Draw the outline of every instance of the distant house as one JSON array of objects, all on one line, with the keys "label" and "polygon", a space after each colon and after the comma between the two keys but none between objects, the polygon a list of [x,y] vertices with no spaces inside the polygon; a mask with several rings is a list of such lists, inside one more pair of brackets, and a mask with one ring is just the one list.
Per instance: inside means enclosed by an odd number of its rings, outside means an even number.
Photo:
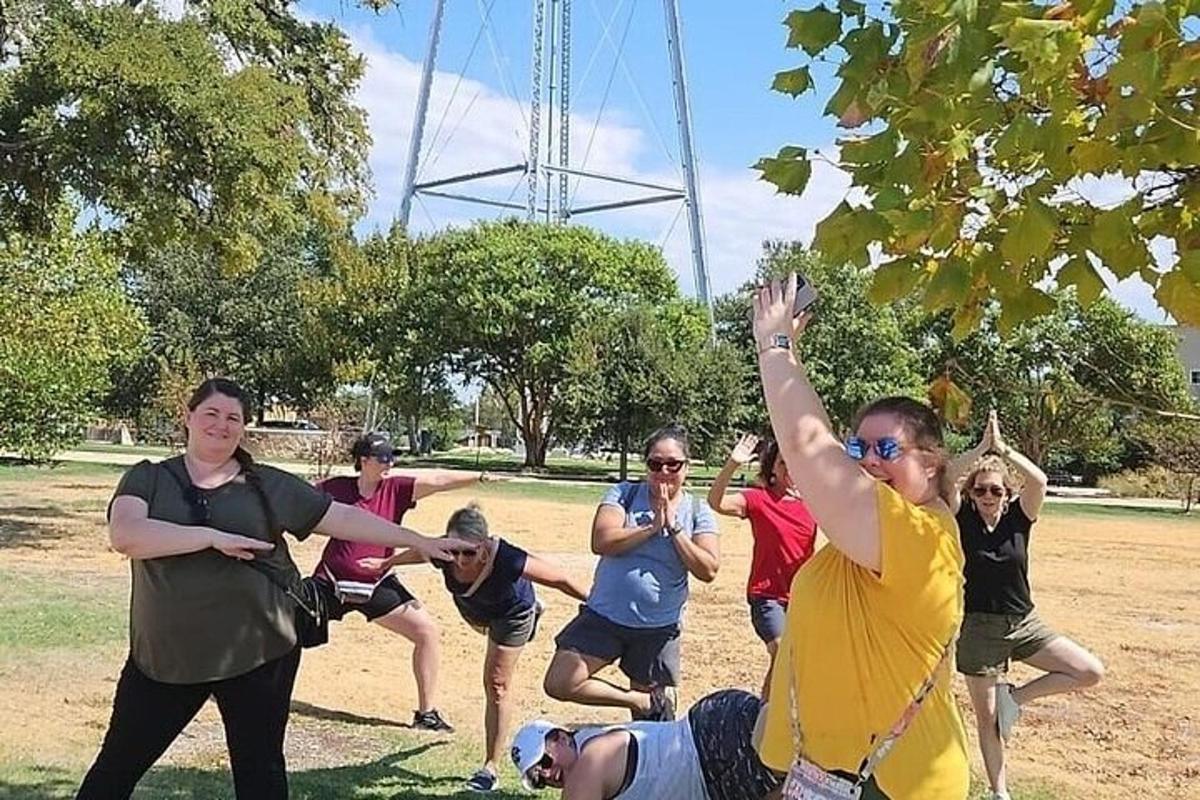
[{"label": "distant house", "polygon": [[471,448],[500,448],[499,442],[502,432],[498,429],[489,429],[481,426],[473,430],[464,431],[456,440],[456,444],[460,447]]},{"label": "distant house", "polygon": [[1200,328],[1185,326],[1175,326],[1173,329],[1177,337],[1179,358],[1190,386],[1193,397],[1200,401]]}]

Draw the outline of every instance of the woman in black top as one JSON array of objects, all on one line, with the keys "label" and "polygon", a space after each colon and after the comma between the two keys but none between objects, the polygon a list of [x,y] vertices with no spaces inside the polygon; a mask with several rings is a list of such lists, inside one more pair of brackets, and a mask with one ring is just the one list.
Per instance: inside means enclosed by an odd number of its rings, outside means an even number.
[{"label": "woman in black top", "polygon": [[186,419],[187,442],[184,454],[156,464],[144,460],[125,473],[107,510],[112,549],[131,558],[130,653],[117,683],[111,720],[98,757],[83,781],[77,798],[112,800],[129,797],[138,782],[210,697],[215,699],[225,727],[236,795],[241,800],[278,800],[288,795],[283,743],[292,689],[300,658],[295,627],[296,605],[278,584],[297,584],[300,576],[281,535],[286,530],[300,540],[315,531],[345,539],[409,548],[426,558],[446,560],[475,546],[447,539],[429,539],[355,507],[343,505],[289,473],[255,463],[239,445],[249,413],[248,399],[237,385],[221,378],[202,382],[189,401]]},{"label": "woman in black top", "polygon": [[[996,412],[992,410],[980,445],[951,462],[947,477],[958,489],[953,498],[965,559],[965,616],[958,642],[957,664],[966,681],[976,716],[980,746],[994,800],[1007,800],[1004,745],[1023,705],[1038,698],[1096,685],[1103,675],[1102,662],[1078,644],[1051,631],[1037,615],[1031,597],[1028,575],[1029,538],[1045,497],[1048,480],[1040,468],[1002,439]],[[1012,658],[1042,670],[1044,674],[1020,686],[998,681],[1007,671]],[[1015,491],[1010,464],[1023,484],[1019,496]]]}]

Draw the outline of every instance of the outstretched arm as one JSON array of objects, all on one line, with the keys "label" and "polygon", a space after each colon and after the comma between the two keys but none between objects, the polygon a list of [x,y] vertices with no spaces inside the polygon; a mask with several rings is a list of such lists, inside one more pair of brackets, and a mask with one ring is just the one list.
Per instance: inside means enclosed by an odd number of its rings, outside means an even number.
[{"label": "outstretched arm", "polygon": [[473,551],[476,547],[468,542],[447,538],[434,538],[426,537],[410,529],[396,525],[356,506],[333,502],[316,527],[317,531],[326,535],[349,541],[363,542],[399,548],[411,548],[427,558],[449,561],[455,552]]},{"label": "outstretched arm", "polygon": [[523,576],[536,583],[556,589],[582,602],[587,602],[589,592],[557,565],[528,553]]},{"label": "outstretched arm", "polygon": [[414,475],[413,498],[419,500],[436,493],[464,488],[475,484],[496,481],[502,479],[485,471],[431,470]]},{"label": "outstretched arm", "polygon": [[1048,485],[1048,479],[1045,473],[1031,460],[1019,451],[1007,444],[1000,432],[998,418],[994,410],[988,419],[993,441],[993,449],[1020,473],[1023,484],[1019,499],[1020,506],[1028,519],[1036,520],[1046,497]]}]

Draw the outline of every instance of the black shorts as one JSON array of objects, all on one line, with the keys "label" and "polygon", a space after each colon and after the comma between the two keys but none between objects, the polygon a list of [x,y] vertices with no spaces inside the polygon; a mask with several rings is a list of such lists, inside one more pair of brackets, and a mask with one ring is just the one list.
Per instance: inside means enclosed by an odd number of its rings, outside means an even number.
[{"label": "black shorts", "polygon": [[359,612],[369,621],[379,618],[407,604],[415,602],[415,598],[399,581],[394,575],[388,575],[376,587],[370,598],[363,602],[344,602],[339,599],[332,585],[325,580],[319,578],[315,581],[324,593],[330,619],[336,621],[343,619],[346,613],[353,611]]},{"label": "black shorts", "polygon": [[635,628],[618,624],[598,614],[585,606],[581,606],[580,612],[558,635],[555,640],[557,649],[571,651],[610,662],[617,662],[621,671],[635,683],[645,686],[678,686],[680,681],[680,653],[679,644],[680,630],[678,625],[650,628]]},{"label": "black shorts", "polygon": [[722,690],[706,696],[694,704],[688,712],[688,720],[710,800],[760,800],[782,785],[782,778],[762,764],[752,742],[752,736],[761,705],[759,698],[742,690]]}]

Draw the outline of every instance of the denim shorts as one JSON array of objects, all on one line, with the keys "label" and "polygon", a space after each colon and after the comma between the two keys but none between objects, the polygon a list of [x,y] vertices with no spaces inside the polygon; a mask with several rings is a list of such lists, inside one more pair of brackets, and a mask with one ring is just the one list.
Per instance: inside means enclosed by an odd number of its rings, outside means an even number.
[{"label": "denim shorts", "polygon": [[777,599],[758,597],[749,597],[748,601],[750,608],[751,621],[756,634],[765,644],[782,638],[786,624],[786,618],[787,604]]},{"label": "denim shorts", "polygon": [[680,630],[678,625],[650,628],[636,628],[618,624],[582,605],[579,614],[565,626],[555,639],[557,648],[617,663],[621,671],[635,683],[644,686],[678,686],[680,679],[680,653],[679,644]]}]

